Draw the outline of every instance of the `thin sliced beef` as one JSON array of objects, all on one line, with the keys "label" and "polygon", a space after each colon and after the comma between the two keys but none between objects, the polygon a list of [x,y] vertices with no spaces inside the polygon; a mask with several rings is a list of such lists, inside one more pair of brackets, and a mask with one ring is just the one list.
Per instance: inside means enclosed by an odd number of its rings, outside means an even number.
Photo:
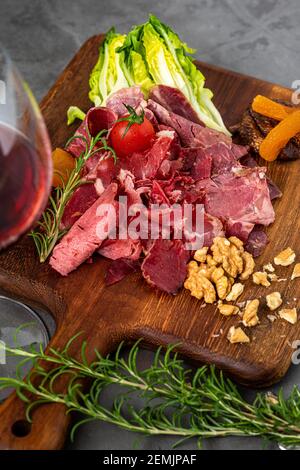
[{"label": "thin sliced beef", "polygon": [[[272,181],[270,177],[267,176],[267,181],[269,189],[271,201],[282,196],[282,192],[281,191],[276,184]],[[249,154],[247,154],[241,158],[240,163],[244,166],[249,168],[253,168],[258,167],[258,163],[255,158]]]},{"label": "thin sliced beef", "polygon": [[93,166],[90,163],[90,159],[88,159],[85,166],[86,172],[87,172],[85,176],[87,180],[96,182],[97,180],[100,187],[100,182],[103,188],[106,188],[116,177],[119,172],[120,166],[118,160],[116,163],[111,152],[107,151],[99,153],[97,152],[91,159],[95,157],[98,159]]},{"label": "thin sliced beef", "polygon": [[227,218],[226,222],[225,223],[225,232],[227,237],[234,236],[238,237],[242,241],[246,242],[250,234],[254,227],[254,224],[250,222],[237,220],[233,218]]},{"label": "thin sliced beef", "polygon": [[257,257],[261,255],[265,248],[268,242],[268,238],[261,225],[256,225],[253,229],[248,238],[247,242],[245,246],[245,249],[249,252],[255,257]]},{"label": "thin sliced beef", "polygon": [[61,224],[61,229],[69,229],[93,204],[99,197],[95,188],[94,184],[89,184],[89,183],[79,187],[73,194],[64,211],[64,212]]},{"label": "thin sliced beef", "polygon": [[107,286],[112,285],[120,281],[128,275],[140,270],[140,265],[139,261],[130,259],[120,259],[113,261],[107,271],[105,280]]},{"label": "thin sliced beef", "polygon": [[127,88],[123,88],[114,93],[107,99],[106,106],[113,111],[120,117],[126,114],[128,114],[128,110],[126,109],[125,104],[130,106],[136,110],[138,114],[146,107],[147,103],[144,98],[144,96],[139,86],[135,86]]},{"label": "thin sliced beef", "polygon": [[203,246],[211,246],[213,242],[213,239],[218,236],[224,236],[224,230],[222,222],[216,217],[214,217],[210,214],[204,213],[204,227]]},{"label": "thin sliced beef", "polygon": [[228,221],[234,220],[236,222],[268,225],[274,221],[275,216],[271,201],[264,168],[259,167],[252,169],[243,169],[236,173],[226,173],[213,178],[212,182],[206,188],[205,207],[206,211],[210,214]]},{"label": "thin sliced beef", "polygon": [[212,163],[213,160],[211,155],[205,149],[198,147],[193,148],[182,148],[180,157],[183,162],[183,170],[189,172],[193,179],[197,180],[211,177]]},{"label": "thin sliced beef", "polygon": [[[89,141],[90,136],[95,137],[100,131],[105,130],[109,130],[117,119],[119,117],[112,110],[105,107],[92,107],[88,112],[84,120],[77,130],[75,136],[83,137]],[[86,147],[86,142],[81,138],[76,138],[78,139],[73,139],[71,143],[65,149],[73,155],[73,156],[78,157],[85,151]],[[99,146],[102,144],[100,142]]]},{"label": "thin sliced beef", "polygon": [[122,240],[118,239],[114,240],[109,238],[102,243],[98,253],[103,256],[110,259],[115,260],[122,258],[137,260],[140,256],[142,250],[142,246],[140,240],[134,240],[130,239]]},{"label": "thin sliced beef", "polygon": [[184,233],[186,245],[190,250],[194,250],[202,248],[203,246],[207,247],[211,246],[214,238],[218,236],[224,236],[224,231],[222,222],[218,218],[214,217],[207,213],[201,208],[199,215],[203,217],[202,221],[203,223],[200,229],[196,226],[195,212],[194,212],[193,223],[193,227],[191,232],[190,227],[184,226]]},{"label": "thin sliced beef", "polygon": [[174,138],[174,132],[168,131],[161,131],[156,134],[156,138],[151,148],[147,150],[142,153],[135,153],[128,159],[125,161],[124,159],[123,167],[135,175],[136,179],[143,179],[154,178],[160,167],[164,159],[169,159],[170,153],[170,148]]},{"label": "thin sliced beef", "polygon": [[112,215],[110,211],[103,214],[99,215],[98,211],[101,205],[113,205],[117,192],[118,187],[116,183],[112,183],[86,212],[77,220],[70,230],[55,247],[50,260],[50,265],[63,276],[67,275],[90,257],[100,246],[104,239],[99,236],[98,223],[102,226],[110,224]]},{"label": "thin sliced beef", "polygon": [[180,138],[182,145],[189,147],[203,147],[205,148],[219,142],[223,142],[229,146],[233,146],[231,138],[222,133],[195,123],[179,115],[169,111],[159,104],[150,99],[149,98],[147,107],[154,113],[159,123],[174,128]]},{"label": "thin sliced beef", "polygon": [[172,87],[164,85],[156,85],[151,89],[149,97],[150,99],[159,104],[169,111],[177,114],[195,123],[199,124],[203,124],[199,118],[197,114],[183,93],[179,89]]},{"label": "thin sliced beef", "polygon": [[151,285],[171,294],[174,294],[181,288],[186,277],[187,269],[187,263],[190,257],[190,252],[186,250],[182,241],[180,240],[165,240],[159,239],[154,242],[151,247],[142,264],[142,273],[147,282]]}]

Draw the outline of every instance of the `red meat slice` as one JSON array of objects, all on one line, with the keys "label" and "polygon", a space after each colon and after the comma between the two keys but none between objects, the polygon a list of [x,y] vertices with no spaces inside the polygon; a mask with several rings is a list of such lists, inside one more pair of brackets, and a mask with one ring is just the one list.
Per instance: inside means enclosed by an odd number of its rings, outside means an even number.
[{"label": "red meat slice", "polygon": [[193,108],[184,95],[179,89],[164,85],[156,85],[151,89],[149,97],[151,99],[162,106],[166,109],[183,117],[191,121],[196,123],[201,124],[201,121]]},{"label": "red meat slice", "polygon": [[105,282],[107,286],[112,285],[120,281],[128,275],[140,270],[140,265],[139,261],[128,259],[119,259],[112,262],[106,274]]},{"label": "red meat slice", "polygon": [[179,115],[169,111],[159,104],[150,99],[149,98],[147,108],[152,110],[160,124],[172,127],[178,134],[183,145],[190,147],[207,147],[219,142],[223,142],[229,146],[233,145],[230,137],[222,133],[195,123]]},{"label": "red meat slice", "polygon": [[122,258],[137,260],[140,256],[142,250],[142,246],[140,241],[131,239],[121,240],[120,239],[112,240],[109,239],[104,241],[98,251],[99,254],[105,257],[110,259],[115,260]]},{"label": "red meat slice", "polygon": [[182,148],[180,157],[183,161],[183,171],[189,171],[194,180],[198,180],[211,177],[212,164],[213,160],[211,155],[207,151],[203,149],[198,147],[192,148]]},{"label": "red meat slice", "polygon": [[274,221],[275,216],[271,201],[264,168],[259,167],[251,169],[242,169],[237,173],[227,173],[218,176],[212,180],[210,184],[206,186],[205,208],[208,213],[231,223],[232,220],[236,222],[256,224],[268,225]]},{"label": "red meat slice", "polygon": [[256,225],[250,234],[246,244],[245,247],[246,250],[251,253],[254,257],[258,257],[264,250],[268,242],[268,238],[266,234],[263,230],[263,227],[259,225]]},{"label": "red meat slice", "polygon": [[128,114],[128,110],[126,109],[125,104],[130,106],[136,110],[138,114],[146,107],[147,103],[144,99],[144,96],[139,86],[134,86],[127,88],[123,88],[114,93],[108,98],[106,102],[106,106],[118,115],[118,117],[123,115]]},{"label": "red meat slice", "polygon": [[169,159],[171,146],[174,138],[174,132],[168,131],[161,131],[156,134],[157,136],[151,148],[142,153],[135,153],[129,158],[122,162],[122,166],[132,173],[137,179],[142,179],[154,178],[162,163],[165,159]]},{"label": "red meat slice", "polygon": [[101,215],[97,215],[98,208],[103,204],[108,204],[112,205],[116,196],[118,187],[116,183],[112,183],[86,212],[77,220],[70,230],[62,239],[59,244],[55,247],[50,260],[50,265],[63,276],[67,275],[91,256],[100,246],[103,240],[97,232],[97,225],[99,222],[103,226],[104,222],[110,223],[111,213]]},{"label": "red meat slice", "polygon": [[142,273],[147,282],[151,285],[171,294],[174,294],[181,288],[186,277],[187,267],[187,263],[190,257],[190,252],[186,250],[182,241],[180,240],[167,240],[159,239],[154,242],[142,264]]},{"label": "red meat slice", "polygon": [[[95,137],[100,131],[105,130],[109,130],[118,117],[112,110],[104,107],[92,107],[88,112],[84,120],[77,130],[74,135],[77,136],[84,137],[89,143],[90,136]],[[85,151],[86,147],[86,143],[82,138],[78,138],[73,140],[65,149],[73,155],[73,156],[78,157]]]},{"label": "red meat slice", "polygon": [[71,227],[86,211],[97,200],[99,196],[95,188],[94,184],[89,184],[89,183],[79,187],[74,193],[66,207],[63,216],[61,224],[61,229],[67,229]]}]

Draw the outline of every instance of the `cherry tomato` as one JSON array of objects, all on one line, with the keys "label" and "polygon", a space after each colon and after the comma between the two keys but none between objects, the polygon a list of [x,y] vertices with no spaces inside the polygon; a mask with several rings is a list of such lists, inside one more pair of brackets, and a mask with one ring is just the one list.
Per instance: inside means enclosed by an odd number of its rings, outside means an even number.
[{"label": "cherry tomato", "polygon": [[150,147],[152,141],[155,136],[155,131],[150,121],[144,117],[143,123],[132,123],[126,133],[126,129],[130,120],[130,115],[123,117],[125,120],[120,122],[115,123],[110,133],[110,139],[111,145],[119,158],[127,157],[136,152],[141,152]]}]

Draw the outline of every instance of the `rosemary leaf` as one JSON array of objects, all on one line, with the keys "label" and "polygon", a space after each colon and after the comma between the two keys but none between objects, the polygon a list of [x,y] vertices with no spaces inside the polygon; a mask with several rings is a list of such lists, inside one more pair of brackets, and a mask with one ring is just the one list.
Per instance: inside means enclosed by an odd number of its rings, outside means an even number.
[{"label": "rosemary leaf", "polygon": [[[68,412],[73,411],[81,413],[83,419],[75,425],[71,434],[72,438],[80,425],[90,420],[98,420],[117,425],[124,429],[142,433],[146,435],[163,435],[176,436],[179,443],[191,438],[196,438],[200,447],[202,438],[232,436],[256,436],[288,446],[300,445],[300,393],[297,387],[293,389],[289,397],[285,399],[282,392],[276,397],[263,393],[258,393],[253,403],[248,403],[231,380],[211,366],[204,366],[195,371],[187,370],[183,363],[174,352],[174,346],[169,346],[163,356],[159,348],[151,367],[141,370],[137,366],[139,346],[137,342],[131,349],[127,359],[121,356],[121,346],[114,356],[102,357],[98,351],[94,362],[88,362],[86,355],[87,342],[82,342],[81,359],[74,359],[69,353],[70,346],[79,335],[75,335],[61,351],[51,349],[47,354],[40,349],[28,351],[7,348],[7,353],[15,355],[34,362],[35,369],[22,381],[19,370],[17,378],[0,378],[0,388],[14,388],[22,401],[27,402],[27,416],[29,420],[32,409],[45,403],[61,403],[65,405]],[[122,392],[109,407],[104,407],[102,403],[103,391],[117,383],[121,388]],[[63,393],[57,393],[54,386],[60,377],[67,374],[69,379],[67,390]],[[139,406],[133,406],[131,398],[138,395],[143,403]],[[91,386],[89,391],[84,390],[82,384],[87,377]],[[40,360],[51,365],[50,370],[40,365]],[[31,398],[28,403],[29,393]]]}]

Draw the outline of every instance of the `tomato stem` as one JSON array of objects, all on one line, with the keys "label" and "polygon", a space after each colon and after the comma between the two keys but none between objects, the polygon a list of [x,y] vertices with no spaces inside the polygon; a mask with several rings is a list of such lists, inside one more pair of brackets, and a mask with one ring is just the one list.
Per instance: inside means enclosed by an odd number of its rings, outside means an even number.
[{"label": "tomato stem", "polygon": [[132,125],[135,124],[142,124],[144,121],[144,116],[145,114],[143,108],[140,115],[138,115],[135,109],[131,106],[124,103],[123,104],[124,106],[127,110],[129,114],[126,116],[115,121],[115,123],[124,122],[122,121],[127,121],[128,123],[122,136],[122,138],[124,138]]}]

